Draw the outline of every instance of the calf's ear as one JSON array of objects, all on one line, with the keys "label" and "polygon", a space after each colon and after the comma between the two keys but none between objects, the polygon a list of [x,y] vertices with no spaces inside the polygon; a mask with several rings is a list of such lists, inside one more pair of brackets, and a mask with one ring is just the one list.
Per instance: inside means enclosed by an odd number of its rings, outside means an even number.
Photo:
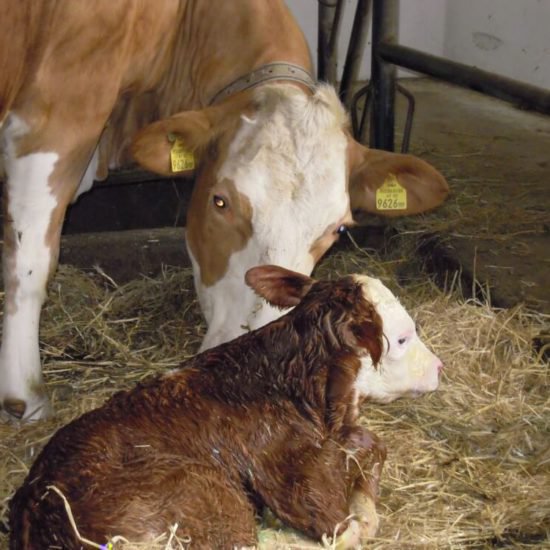
[{"label": "calf's ear", "polygon": [[414,156],[367,148],[348,136],[349,189],[352,212],[367,212],[389,217],[394,217],[421,213],[432,209],[440,205],[448,195],[450,189],[445,179],[436,169],[426,162]]},{"label": "calf's ear", "polygon": [[376,367],[380,361],[383,350],[383,324],[382,319],[373,305],[369,302],[364,301],[360,310],[358,310],[354,320],[354,324],[352,331],[358,345],[368,351],[374,366]]},{"label": "calf's ear", "polygon": [[311,277],[274,265],[265,265],[252,268],[247,271],[245,275],[245,282],[249,286],[260,296],[272,305],[281,308],[286,308],[293,307],[299,304],[302,299],[310,289],[314,281]]}]

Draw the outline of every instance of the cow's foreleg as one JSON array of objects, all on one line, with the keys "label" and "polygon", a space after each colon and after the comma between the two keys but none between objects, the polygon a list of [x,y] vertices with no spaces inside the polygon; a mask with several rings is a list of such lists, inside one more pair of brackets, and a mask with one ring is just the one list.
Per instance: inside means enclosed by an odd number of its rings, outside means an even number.
[{"label": "cow's foreleg", "polygon": [[31,133],[25,123],[15,115],[11,115],[5,133],[7,182],[4,188],[4,228],[3,271],[5,295],[2,340],[0,355],[0,403],[4,412],[16,419],[35,420],[48,415],[49,405],[42,378],[38,339],[40,312],[46,293],[46,285],[57,264],[61,227],[67,205],[73,196],[90,158],[95,143],[81,144],[69,151],[55,152],[55,145],[41,146],[28,146]]}]

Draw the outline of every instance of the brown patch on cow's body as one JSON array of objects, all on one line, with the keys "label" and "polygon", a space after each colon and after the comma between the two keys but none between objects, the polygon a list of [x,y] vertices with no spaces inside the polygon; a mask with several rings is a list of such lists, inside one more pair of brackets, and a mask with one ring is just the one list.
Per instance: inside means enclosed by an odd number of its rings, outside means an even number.
[{"label": "brown patch on cow's body", "polygon": [[[253,209],[248,197],[238,192],[234,182],[228,179],[217,182],[204,173],[205,180],[214,182],[212,186],[202,185],[197,185],[194,190],[189,208],[195,208],[203,215],[189,219],[187,226],[187,239],[188,245],[194,257],[200,265],[200,275],[202,283],[206,286],[211,286],[221,279],[226,272],[231,255],[245,248],[253,233],[252,222]],[[213,200],[216,195],[222,196],[226,202],[223,208],[217,207]],[[208,247],[200,245],[205,242],[211,243]]]},{"label": "brown patch on cow's body", "polygon": [[[65,138],[71,140],[71,134],[87,127],[90,117],[100,124],[100,130],[93,133],[96,140],[107,121],[112,117],[102,140],[102,159],[104,163],[129,162],[128,146],[136,130],[156,120],[182,111],[206,106],[215,94],[228,83],[266,63],[283,60],[311,70],[312,63],[305,38],[284,3],[258,3],[240,0],[217,4],[206,1],[167,1],[156,5],[121,0],[114,4],[106,0],[81,5],[65,0],[54,7],[37,5],[30,0],[5,5],[0,31],[0,51],[9,53],[0,78],[0,121],[7,111],[46,114],[48,120],[58,120],[61,126],[78,122],[45,140],[34,130],[27,149],[34,152]],[[246,36],[249,49],[235,43],[234,36]],[[22,32],[9,32],[20,27]]]}]

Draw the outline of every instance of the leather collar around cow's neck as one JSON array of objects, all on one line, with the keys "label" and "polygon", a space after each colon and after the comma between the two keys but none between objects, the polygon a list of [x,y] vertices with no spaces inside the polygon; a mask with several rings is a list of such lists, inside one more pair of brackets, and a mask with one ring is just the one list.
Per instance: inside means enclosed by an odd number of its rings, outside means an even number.
[{"label": "leather collar around cow's neck", "polygon": [[316,84],[310,73],[298,65],[282,62],[273,62],[275,63],[266,64],[246,75],[237,79],[216,93],[210,102],[211,105],[241,91],[253,88],[263,83],[274,80],[296,82],[304,85],[312,91],[316,89]]}]

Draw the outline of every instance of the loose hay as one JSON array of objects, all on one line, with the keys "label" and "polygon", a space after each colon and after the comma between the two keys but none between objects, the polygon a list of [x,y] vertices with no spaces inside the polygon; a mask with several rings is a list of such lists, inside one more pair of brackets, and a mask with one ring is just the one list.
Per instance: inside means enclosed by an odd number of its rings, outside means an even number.
[{"label": "loose hay", "polygon": [[[379,510],[382,526],[372,548],[481,548],[511,546],[515,548],[547,547],[550,530],[550,422],[549,369],[532,350],[532,339],[548,325],[548,318],[521,310],[495,310],[485,304],[462,301],[455,292],[443,293],[425,278],[400,289],[394,275],[400,261],[382,262],[375,256],[359,251],[332,254],[317,270],[318,276],[335,276],[351,272],[365,272],[379,277],[397,292],[419,323],[421,335],[446,364],[441,386],[436,393],[413,400],[402,400],[386,405],[364,405],[360,421],[381,436],[388,446],[388,458],[383,472]],[[22,481],[39,450],[58,427],[101,403],[118,389],[130,387],[145,377],[175,366],[195,352],[205,330],[195,296],[190,270],[167,269],[156,279],[143,278],[119,287],[99,270],[90,274],[63,266],[49,288],[49,298],[42,316],[41,344],[46,379],[56,412],[55,419],[24,426],[0,424],[0,518],[6,523],[8,498]],[[260,549],[320,547],[293,532],[264,528],[259,531]],[[176,527],[161,540],[142,546],[117,542],[115,548],[187,548]],[[0,534],[0,548],[7,547],[7,535]]]}]

